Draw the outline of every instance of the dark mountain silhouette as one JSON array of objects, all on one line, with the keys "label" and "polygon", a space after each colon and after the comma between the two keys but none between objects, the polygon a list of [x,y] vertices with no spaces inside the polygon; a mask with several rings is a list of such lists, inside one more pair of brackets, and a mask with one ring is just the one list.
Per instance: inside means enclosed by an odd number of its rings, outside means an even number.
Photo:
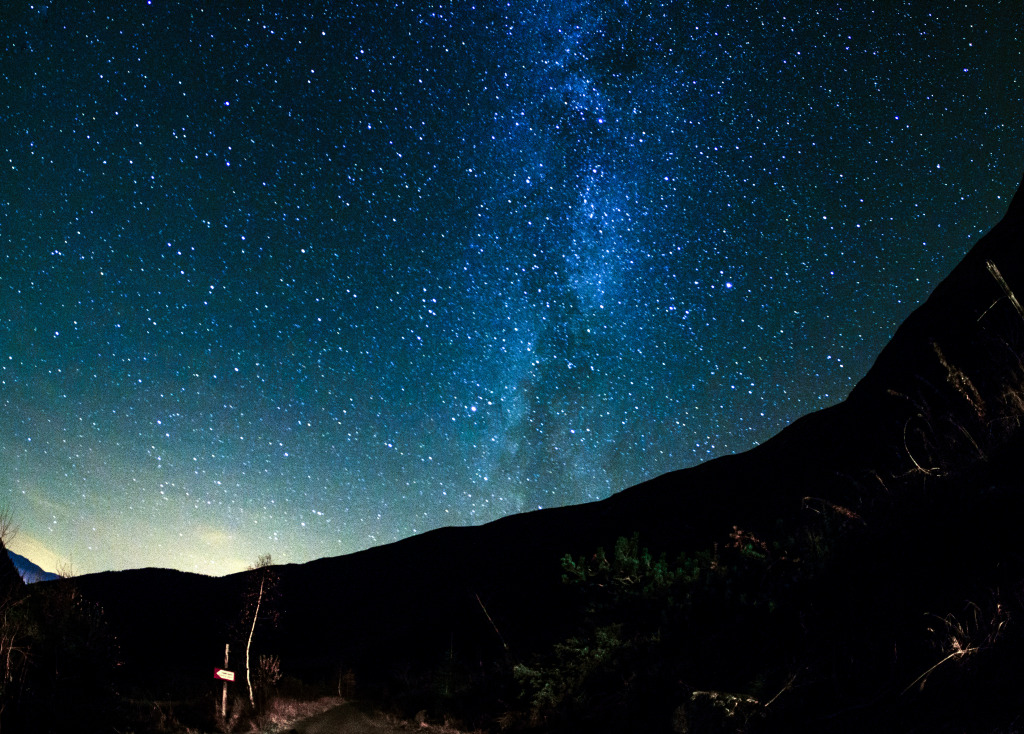
[{"label": "dark mountain silhouette", "polygon": [[7,550],[5,545],[0,540],[0,599],[5,599],[19,595],[25,584],[13,559],[16,555]]},{"label": "dark mountain silhouette", "polygon": [[[479,678],[563,640],[581,615],[577,592],[563,584],[559,558],[612,547],[618,537],[638,534],[643,545],[668,552],[717,552],[739,537],[791,538],[824,535],[830,571],[802,582],[785,655],[791,655],[795,680],[778,699],[789,723],[816,716],[820,730],[867,730],[878,725],[871,717],[919,716],[923,709],[945,713],[943,699],[902,694],[928,659],[925,614],[943,614],[989,592],[1021,596],[1021,558],[1012,551],[1021,517],[1019,465],[1024,411],[1024,313],[1014,294],[1024,294],[1024,193],[1017,192],[1004,219],[988,233],[903,325],[844,402],[800,419],[769,441],[747,452],[661,476],[594,503],[519,514],[477,527],[445,528],[359,553],[277,568],[276,626],[257,630],[254,646],[280,655],[282,671],[305,681],[330,682],[350,670],[362,692],[398,702],[421,681],[459,663],[464,675]],[[212,688],[212,667],[222,664],[225,641],[237,639],[247,574],[213,578],[167,570],[147,569],[82,576],[75,581],[82,596],[102,606],[107,625],[116,632],[122,676],[155,697]],[[984,689],[998,700],[988,711],[1024,712],[1020,696],[993,685]],[[746,652],[735,642],[735,670],[753,670],[763,651]],[[666,684],[679,703],[690,699],[700,681]],[[652,714],[655,726],[671,727],[668,714]],[[1012,606],[1001,596],[992,616]]]},{"label": "dark mountain silhouette", "polygon": [[9,550],[8,549],[7,553],[21,577],[27,583],[34,583],[40,581],[48,581],[60,578],[58,574],[46,571],[36,564],[27,558]]}]

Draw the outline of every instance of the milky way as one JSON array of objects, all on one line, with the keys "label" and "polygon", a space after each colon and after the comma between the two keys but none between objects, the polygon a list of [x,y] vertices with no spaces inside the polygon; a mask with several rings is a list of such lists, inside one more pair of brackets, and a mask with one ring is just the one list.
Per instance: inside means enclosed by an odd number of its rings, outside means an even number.
[{"label": "milky way", "polygon": [[47,566],[62,558],[80,572],[154,565],[221,574],[242,568],[264,552],[285,563],[347,553],[446,525],[477,524],[515,512],[595,500],[655,475],[757,445],[800,416],[843,400],[899,324],[1003,212],[1024,167],[1021,8],[1018,2],[536,2],[264,3],[248,12],[222,3],[132,2],[109,14],[86,2],[31,4],[11,0],[0,13],[0,495],[22,529],[12,545]]}]

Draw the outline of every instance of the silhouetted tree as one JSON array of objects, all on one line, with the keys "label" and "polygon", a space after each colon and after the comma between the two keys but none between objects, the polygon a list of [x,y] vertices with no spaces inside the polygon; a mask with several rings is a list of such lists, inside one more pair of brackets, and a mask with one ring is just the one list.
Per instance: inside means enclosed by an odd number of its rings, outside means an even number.
[{"label": "silhouetted tree", "polygon": [[270,553],[259,557],[254,565],[249,569],[251,573],[246,599],[245,619],[248,632],[245,653],[246,679],[250,702],[255,709],[256,703],[252,679],[252,667],[250,663],[250,656],[252,643],[257,624],[260,620],[273,621],[276,617],[276,613],[270,607],[271,598],[276,587],[277,579]]},{"label": "silhouetted tree", "polygon": [[7,553],[7,545],[16,532],[11,511],[5,507],[0,509],[0,727],[7,706],[19,689],[28,655],[27,621],[24,608],[25,584]]}]

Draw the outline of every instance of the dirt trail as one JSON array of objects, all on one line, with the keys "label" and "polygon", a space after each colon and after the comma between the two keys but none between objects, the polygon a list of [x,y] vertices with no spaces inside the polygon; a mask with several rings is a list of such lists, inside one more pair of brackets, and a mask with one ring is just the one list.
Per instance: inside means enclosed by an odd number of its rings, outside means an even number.
[{"label": "dirt trail", "polygon": [[321,713],[300,721],[293,725],[291,731],[297,734],[392,734],[401,731],[370,716],[353,703],[346,703]]}]

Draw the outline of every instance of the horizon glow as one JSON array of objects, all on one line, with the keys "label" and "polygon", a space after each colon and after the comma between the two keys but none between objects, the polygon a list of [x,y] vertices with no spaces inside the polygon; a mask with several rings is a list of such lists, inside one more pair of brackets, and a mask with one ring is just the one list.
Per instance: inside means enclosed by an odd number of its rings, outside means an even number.
[{"label": "horizon glow", "polygon": [[265,552],[287,563],[348,553],[444,526],[483,523],[512,513],[597,500],[653,476],[753,447],[801,416],[843,400],[899,325],[1003,213],[1024,168],[1021,8],[1012,2],[875,3],[847,10],[815,3],[424,2],[263,5],[260,10],[155,0],[109,11],[77,0],[60,5],[8,4],[0,77],[0,495],[22,530],[13,547],[44,567],[66,559],[78,573],[155,566],[217,574],[241,570]]}]

